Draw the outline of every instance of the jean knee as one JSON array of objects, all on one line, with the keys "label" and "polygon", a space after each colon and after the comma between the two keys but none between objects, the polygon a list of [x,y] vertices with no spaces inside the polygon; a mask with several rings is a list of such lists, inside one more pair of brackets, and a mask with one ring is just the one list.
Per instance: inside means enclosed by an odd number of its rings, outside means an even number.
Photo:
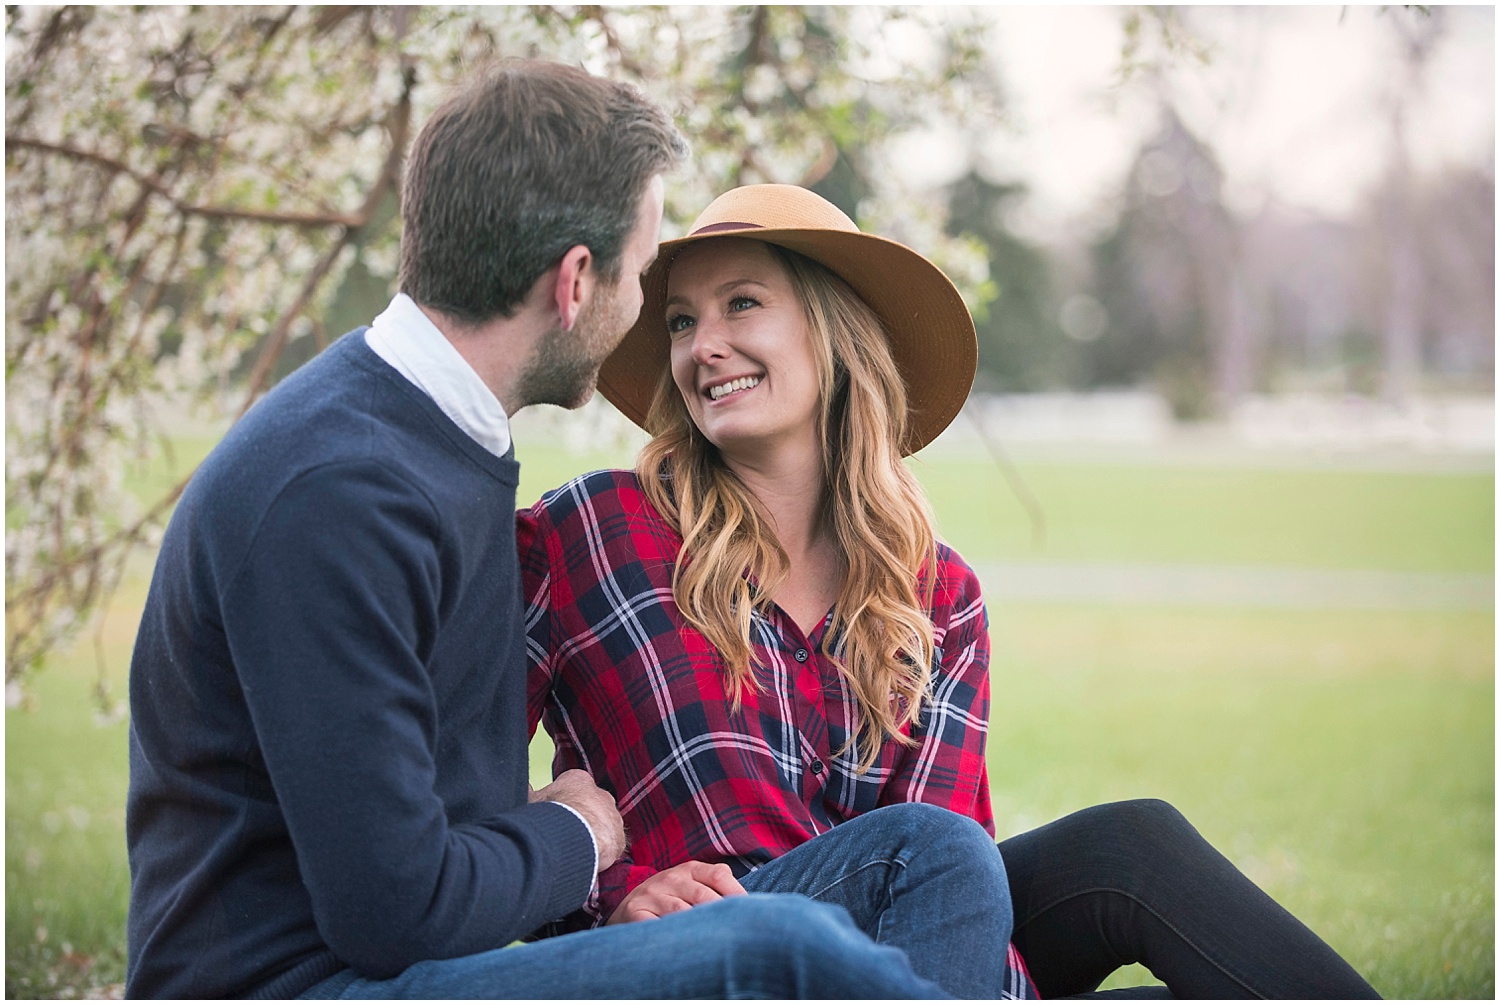
[{"label": "jean knee", "polygon": [[993,838],[984,827],[972,819],[955,812],[929,804],[909,803],[883,808],[874,812],[888,815],[899,824],[900,844],[897,855],[906,862],[908,868],[920,868],[931,865],[945,871],[958,871],[969,877],[976,889],[991,888],[1009,898],[1008,882],[1004,863]]},{"label": "jean knee", "polygon": [[734,991],[728,997],[819,998],[930,998],[939,988],[917,977],[903,949],[881,943],[859,928],[844,908],[795,894],[749,894],[708,905],[715,908],[731,902],[736,905],[733,951],[735,975],[726,985]]},{"label": "jean knee", "polygon": [[737,940],[759,945],[793,944],[815,938],[843,926],[854,928],[847,912],[841,908],[816,901],[798,893],[751,893],[746,895],[727,898],[715,904],[721,911],[732,911],[734,916],[733,937]]},{"label": "jean knee", "polygon": [[887,823],[894,821],[906,842],[914,844],[938,844],[948,847],[994,848],[994,840],[982,826],[971,818],[945,808],[923,803],[904,803],[881,808],[873,812],[886,818]]},{"label": "jean knee", "polygon": [[[810,952],[804,933],[822,920],[805,908],[813,903],[795,894],[752,894],[730,897],[670,916],[670,922],[695,928],[694,946],[682,956],[695,968],[699,982],[667,997],[705,997],[783,999],[800,997],[805,979],[805,961]],[[653,922],[637,922],[643,927]]]},{"label": "jean knee", "polygon": [[847,911],[841,907],[816,901],[798,894],[749,894],[720,902],[734,912],[734,925],[730,934],[736,952],[776,969],[805,973],[809,966],[821,967],[830,954],[847,962],[868,946],[869,940],[855,925]]}]

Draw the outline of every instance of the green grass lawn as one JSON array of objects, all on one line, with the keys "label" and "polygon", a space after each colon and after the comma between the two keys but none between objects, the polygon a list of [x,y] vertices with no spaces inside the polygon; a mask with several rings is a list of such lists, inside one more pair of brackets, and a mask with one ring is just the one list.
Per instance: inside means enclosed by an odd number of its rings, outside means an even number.
[{"label": "green grass lawn", "polygon": [[1489,474],[1416,475],[1375,472],[1027,463],[1020,469],[1044,513],[1046,536],[1036,547],[1023,510],[994,465],[939,458],[910,462],[933,500],[943,536],[969,559],[1032,559],[1110,563],[1190,563],[1428,572],[1493,572],[1494,563],[1494,479]]},{"label": "green grass lawn", "polygon": [[[6,998],[82,997],[86,990],[123,982],[125,913],[130,888],[124,843],[124,792],[128,775],[125,722],[97,723],[90,689],[94,680],[92,646],[63,655],[37,682],[30,709],[6,711]],[[104,650],[117,690],[123,690],[131,628],[110,629],[114,639]],[[137,613],[144,591],[127,587],[110,619],[124,624],[132,606]]]},{"label": "green grass lawn", "polygon": [[[928,492],[942,536],[970,560],[1040,560],[1064,562],[1235,565],[1453,573],[1494,572],[1494,475],[1473,473],[1419,474],[1356,471],[1278,470],[1226,467],[1029,463],[1019,467],[1045,515],[1045,538],[1035,545],[1025,511],[993,464],[938,456],[908,461]],[[523,467],[518,499],[523,506],[575,474],[596,468],[631,466],[629,457],[615,451],[581,455],[542,450],[528,451],[518,446]]]},{"label": "green grass lawn", "polygon": [[[1096,802],[1152,795],[1170,800],[1247,873],[1333,944],[1388,997],[1489,997],[1494,995],[1494,617],[1490,611],[1286,611],[1027,603],[992,610],[994,712],[989,765],[1002,837]],[[971,558],[1238,565],[1483,573],[1494,567],[1492,475],[1403,475],[1030,464],[1026,475],[1048,512],[1049,535],[1042,552],[1032,551],[1022,513],[993,469],[937,460],[918,464],[946,537]],[[121,981],[128,880],[123,837],[126,724],[97,721],[90,695],[99,659],[120,694],[147,575],[142,561],[97,629],[38,677],[27,706],[6,713],[6,989],[8,997],[70,997]],[[577,471],[620,462],[621,458],[523,450],[522,504]],[[537,740],[532,776],[546,779],[545,739]],[[169,482],[164,467],[141,472],[142,486]],[[180,449],[179,466],[190,462],[197,446]],[[1114,983],[1140,982],[1139,972],[1117,975]]]}]

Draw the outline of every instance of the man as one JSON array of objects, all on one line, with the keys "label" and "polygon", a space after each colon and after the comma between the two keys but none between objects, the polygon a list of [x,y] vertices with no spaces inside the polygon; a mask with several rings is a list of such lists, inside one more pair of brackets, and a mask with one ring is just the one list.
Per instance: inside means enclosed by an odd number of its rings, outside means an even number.
[{"label": "man", "polygon": [[180,502],[164,539],[131,665],[131,777],[127,825],[132,875],[127,992],[131,997],[490,997],[937,996],[937,987],[914,976],[901,953],[874,945],[840,912],[799,898],[735,896],[659,921],[502,948],[583,904],[598,872],[619,858],[624,836],[614,800],[577,771],[527,798],[525,670],[513,515],[518,471],[506,416],[532,402],[579,405],[590,397],[599,366],[640,310],[639,276],[655,256],[664,174],[686,151],[664,114],[632,89],[557,64],[513,62],[485,75],[434,114],[414,144],[403,193],[402,292],[368,329],[348,334],[247,413],[204,464]]}]

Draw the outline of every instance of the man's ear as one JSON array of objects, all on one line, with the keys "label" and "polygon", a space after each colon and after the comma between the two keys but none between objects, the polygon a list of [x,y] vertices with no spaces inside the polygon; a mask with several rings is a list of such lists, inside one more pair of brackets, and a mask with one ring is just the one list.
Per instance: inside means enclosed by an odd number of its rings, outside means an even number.
[{"label": "man's ear", "polygon": [[571,331],[587,300],[591,296],[596,279],[591,250],[585,245],[575,245],[567,251],[559,262],[554,293],[554,299],[562,330]]}]

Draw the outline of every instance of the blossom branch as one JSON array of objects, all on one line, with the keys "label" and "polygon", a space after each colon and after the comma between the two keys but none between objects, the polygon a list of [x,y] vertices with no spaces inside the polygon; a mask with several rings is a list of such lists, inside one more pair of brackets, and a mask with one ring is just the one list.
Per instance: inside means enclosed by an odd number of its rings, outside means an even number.
[{"label": "blossom branch", "polygon": [[57,155],[92,164],[128,177],[144,188],[165,199],[181,214],[208,218],[304,227],[357,226],[363,221],[350,215],[292,213],[186,203],[178,199],[164,183],[106,155],[70,146],[27,137],[8,137],[4,140],[6,149],[28,149]]},{"label": "blossom branch", "polygon": [[398,182],[410,123],[411,97],[416,78],[415,67],[407,66],[404,71],[402,93],[390,116],[390,145],[386,160],[379,175],[359,211],[333,245],[318,261],[293,303],[282,315],[267,341],[248,381],[247,392],[238,414],[242,416],[264,391],[272,369],[284,348],[292,325],[306,308],[344,249],[370,221],[381,202]]}]

